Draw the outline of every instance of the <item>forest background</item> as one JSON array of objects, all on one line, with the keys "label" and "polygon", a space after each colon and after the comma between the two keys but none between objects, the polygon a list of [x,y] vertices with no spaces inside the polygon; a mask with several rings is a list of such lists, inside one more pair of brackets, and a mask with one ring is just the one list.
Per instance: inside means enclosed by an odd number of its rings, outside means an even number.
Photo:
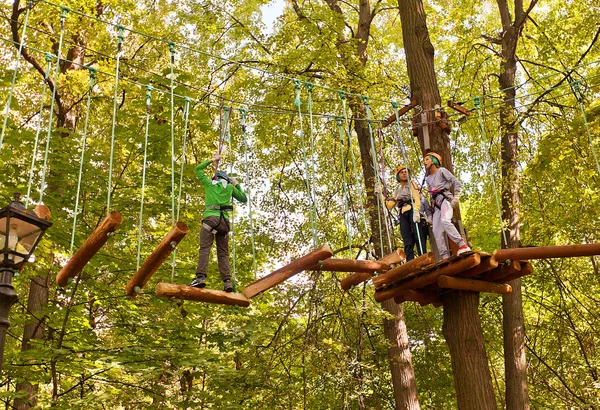
[{"label": "forest background", "polygon": [[[311,249],[315,242],[310,216],[314,210],[316,242],[339,249],[366,241],[361,205],[365,197],[360,163],[353,167],[351,153],[359,157],[358,147],[339,142],[343,107],[338,90],[363,90],[370,98],[371,118],[384,119],[394,112],[389,100],[407,105],[410,95],[397,1],[369,2],[372,16],[366,62],[358,77],[349,67],[363,62],[339,51],[341,42],[353,46],[359,4],[332,1],[288,2],[272,27],[265,27],[262,1],[109,1],[94,3],[80,0],[60,3],[69,8],[61,31],[61,8],[45,2],[31,3],[26,39],[30,61],[20,60],[0,158],[2,173],[1,203],[8,203],[14,192],[27,192],[32,169],[31,204],[42,201],[52,210],[52,223],[32,262],[13,280],[21,301],[13,307],[1,382],[5,407],[102,408],[308,408],[395,408],[382,321],[388,314],[374,300],[371,284],[344,293],[338,285],[344,274],[309,272],[253,300],[249,309],[159,299],[152,294],[157,281],[188,283],[194,275],[203,200],[193,167],[214,154],[223,131],[224,107],[232,107],[226,157],[220,166],[234,171],[252,196],[252,225],[248,206],[237,206],[234,229],[236,280],[241,287]],[[597,242],[600,237],[599,177],[589,140],[600,151],[599,59],[600,7],[593,1],[551,1],[535,4],[518,40],[517,107],[520,119],[518,161],[521,177],[521,237],[523,246]],[[474,248],[489,252],[500,247],[500,224],[490,177],[500,186],[498,109],[503,97],[498,84],[500,18],[495,2],[458,2],[446,0],[424,3],[442,100],[452,99],[473,110],[476,96],[482,96],[483,131],[476,111],[466,118],[449,109],[454,171],[465,184],[460,207]],[[598,408],[600,404],[599,300],[600,274],[597,258],[536,261],[534,274],[523,280],[528,383],[532,408]],[[456,408],[449,353],[441,332],[443,310],[408,302],[403,306],[421,408]],[[115,138],[110,208],[123,214],[123,225],[77,279],[63,290],[53,280],[70,255],[83,131],[87,129],[83,177],[73,243],[76,250],[106,214],[112,134]],[[168,260],[137,298],[125,297],[123,289],[136,267],[170,229],[174,213],[191,228],[177,249],[175,267]],[[504,372],[501,299],[483,294],[479,308],[498,406],[504,405]],[[407,117],[399,129],[389,126],[375,145],[383,152],[388,186],[395,187],[389,172],[402,160],[402,146],[419,181],[424,175]],[[2,3],[0,98],[8,102],[17,57],[11,16],[18,14],[20,36],[28,2]],[[60,46],[63,58],[56,77],[56,59],[50,61],[49,83],[42,100],[43,74],[48,63],[43,52],[57,54]],[[147,113],[149,118],[141,243],[138,239]],[[123,34],[116,105],[114,97],[118,30],[114,23],[129,28]],[[311,94],[313,118],[308,115],[308,86],[301,82],[298,95],[293,79],[315,84]],[[220,286],[215,262],[210,267],[209,288]],[[47,126],[54,84],[57,96],[50,133]],[[98,69],[92,91],[86,65]],[[190,97],[189,123],[185,127],[185,98]],[[45,143],[49,142],[47,172],[43,171]],[[355,258],[357,250],[338,252],[339,257]],[[31,167],[36,135],[40,138],[35,163]],[[246,145],[240,109],[246,109]],[[171,70],[177,97],[171,101]],[[401,247],[397,230],[389,240]],[[337,4],[344,14],[334,12],[330,5]],[[579,101],[573,81],[582,88]],[[173,66],[168,42],[173,41]],[[302,103],[300,121],[296,99]],[[153,87],[148,101],[146,84]],[[89,124],[85,127],[90,95]]]}]

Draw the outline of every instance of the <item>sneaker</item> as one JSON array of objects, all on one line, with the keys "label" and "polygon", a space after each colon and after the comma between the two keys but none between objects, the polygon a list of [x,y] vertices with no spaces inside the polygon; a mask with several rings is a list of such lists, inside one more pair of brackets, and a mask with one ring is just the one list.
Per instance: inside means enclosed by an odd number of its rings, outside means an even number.
[{"label": "sneaker", "polygon": [[229,279],[227,279],[223,281],[223,290],[226,292],[233,292],[233,285],[231,280]]},{"label": "sneaker", "polygon": [[190,284],[189,286],[191,287],[200,288],[204,288],[206,285],[206,278],[204,277],[196,277]]},{"label": "sneaker", "polygon": [[463,245],[458,249],[457,254],[457,255],[461,255],[463,253],[471,251],[471,249],[470,247],[466,245]]}]

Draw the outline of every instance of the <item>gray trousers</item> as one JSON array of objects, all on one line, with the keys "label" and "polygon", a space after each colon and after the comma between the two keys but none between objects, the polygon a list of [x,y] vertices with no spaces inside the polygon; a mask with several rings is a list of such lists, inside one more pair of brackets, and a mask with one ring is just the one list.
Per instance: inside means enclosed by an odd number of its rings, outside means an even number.
[{"label": "gray trousers", "polygon": [[[223,281],[231,278],[228,247],[228,242],[229,222],[224,218],[220,218],[216,216],[209,216],[203,220],[203,226],[200,231],[200,246],[198,262],[196,273],[196,277],[206,277],[208,266],[210,250],[214,241],[216,240],[218,267]],[[213,229],[209,230],[204,227],[205,223]],[[213,230],[217,231],[216,234],[211,231]]]},{"label": "gray trousers", "polygon": [[453,209],[450,203],[444,199],[441,204],[439,209],[435,206],[433,217],[433,236],[441,259],[447,258],[449,257],[449,253],[444,232],[448,237],[449,239],[456,243],[459,247],[465,244],[463,239],[451,221],[453,214]]}]

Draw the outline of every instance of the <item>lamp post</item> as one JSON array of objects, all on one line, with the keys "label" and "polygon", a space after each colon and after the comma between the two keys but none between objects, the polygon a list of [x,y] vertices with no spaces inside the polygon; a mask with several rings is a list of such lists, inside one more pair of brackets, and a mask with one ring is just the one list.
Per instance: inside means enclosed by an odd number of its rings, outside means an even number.
[{"label": "lamp post", "polygon": [[46,229],[53,224],[38,217],[33,211],[27,210],[20,200],[20,194],[16,193],[13,200],[8,205],[0,210],[0,371],[2,367],[6,333],[10,324],[8,319],[10,308],[19,299],[12,284],[13,273],[19,270],[28,260],[33,253]]}]

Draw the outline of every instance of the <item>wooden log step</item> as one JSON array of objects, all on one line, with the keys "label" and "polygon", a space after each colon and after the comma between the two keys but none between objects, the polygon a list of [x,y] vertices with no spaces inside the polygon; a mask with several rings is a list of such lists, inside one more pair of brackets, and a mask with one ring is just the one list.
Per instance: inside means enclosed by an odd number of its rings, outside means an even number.
[{"label": "wooden log step", "polygon": [[117,211],[112,211],[96,228],[61,270],[56,277],[56,281],[59,286],[63,287],[67,285],[68,279],[73,277],[80,273],[85,266],[91,259],[107,241],[110,233],[116,231],[122,222],[122,215]]},{"label": "wooden log step", "polygon": [[482,279],[491,282],[496,282],[501,281],[504,277],[518,273],[521,269],[521,265],[520,262],[515,260],[508,264],[503,264],[486,273],[482,275]]},{"label": "wooden log step", "polygon": [[352,265],[348,265],[348,269],[342,270],[337,270],[345,265],[338,262],[342,260],[328,259],[323,262],[324,266],[322,270],[345,272],[345,271],[352,272],[350,269],[355,269],[352,274],[341,280],[341,288],[347,291],[352,287],[370,279],[376,273],[381,273],[387,271],[390,266],[380,261],[348,260],[354,262],[361,262],[360,264]]},{"label": "wooden log step", "polygon": [[185,223],[178,221],[174,225],[144,262],[126,286],[125,290],[126,294],[133,297],[137,295],[137,290],[142,289],[152,276],[168,257],[176,246],[185,236],[188,232],[188,228]]},{"label": "wooden log step", "polygon": [[230,305],[237,305],[243,307],[247,307],[250,305],[250,301],[243,294],[203,288],[202,289],[188,286],[165,283],[160,282],[156,286],[155,292],[156,296],[162,297],[201,302]]},{"label": "wooden log step", "polygon": [[422,306],[425,306],[429,304],[434,304],[434,306],[438,307],[442,305],[442,301],[439,295],[433,292],[429,292],[419,291],[410,290],[402,293],[401,295],[394,297],[394,301],[399,304],[408,301],[413,301],[418,303]]},{"label": "wooden log step", "polygon": [[397,264],[403,262],[406,258],[405,253],[402,249],[398,248],[397,250],[389,254],[384,256],[383,258],[379,259],[379,262],[384,263],[388,265]]},{"label": "wooden log step", "polygon": [[296,274],[309,268],[315,265],[320,261],[330,258],[333,254],[333,253],[328,245],[324,245],[319,248],[304,256],[291,262],[283,267],[260,279],[246,287],[243,291],[244,295],[248,298],[251,298],[267,290],[288,279]]},{"label": "wooden log step", "polygon": [[518,278],[521,277],[531,274],[534,270],[533,266],[530,263],[521,261],[521,269],[518,271],[508,275],[500,279],[498,282],[506,283]]},{"label": "wooden log step", "polygon": [[600,255],[600,243],[593,243],[591,244],[565,245],[561,246],[545,246],[535,247],[515,248],[496,250],[494,253],[494,258],[503,264],[507,259],[516,260],[542,259],[551,258],[578,257]]},{"label": "wooden log step", "polygon": [[437,283],[440,288],[445,288],[449,289],[473,291],[478,292],[487,292],[499,294],[508,294],[512,292],[511,286],[506,284],[501,284],[479,280],[460,278],[442,275],[437,279]]},{"label": "wooden log step", "polygon": [[457,275],[458,276],[464,278],[468,278],[480,275],[493,269],[498,266],[498,262],[492,255],[488,254],[480,254],[481,260],[480,264]]},{"label": "wooden log step", "polygon": [[385,285],[389,285],[403,278],[412,272],[417,271],[426,266],[431,264],[435,259],[434,255],[430,252],[412,260],[402,265],[396,267],[386,272],[386,273],[373,278],[373,283],[377,289],[381,288]]}]

